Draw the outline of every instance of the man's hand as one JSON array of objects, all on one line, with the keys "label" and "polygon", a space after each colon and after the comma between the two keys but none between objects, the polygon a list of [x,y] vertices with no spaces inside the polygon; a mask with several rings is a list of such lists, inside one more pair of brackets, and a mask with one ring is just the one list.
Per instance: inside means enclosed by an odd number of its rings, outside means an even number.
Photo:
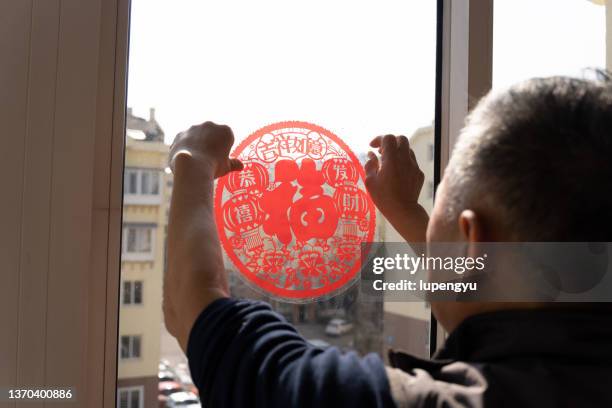
[{"label": "man's hand", "polygon": [[381,155],[380,161],[374,152],[368,152],[368,160],[364,166],[366,174],[365,184],[374,202],[383,215],[390,221],[393,226],[407,242],[425,242],[426,230],[429,217],[422,206],[418,204],[418,199],[424,180],[424,175],[419,167],[414,153],[410,147],[408,139],[404,136],[387,135],[376,137],[371,141],[370,146],[377,149]]},{"label": "man's hand", "polygon": [[212,122],[206,122],[200,125],[195,125],[191,127],[186,131],[178,134],[175,139],[170,149],[169,162],[170,167],[174,172],[176,159],[183,155],[191,157],[195,163],[202,165],[210,165],[214,167],[215,178],[221,177],[231,171],[241,170],[243,166],[239,160],[229,158],[229,154],[234,141],[234,136],[231,128],[225,125],[217,125]]},{"label": "man's hand", "polygon": [[177,339],[182,348],[186,350],[187,342],[193,323],[202,310],[215,300],[229,295],[221,247],[217,234],[213,211],[213,179],[235,170],[240,170],[244,167],[239,160],[228,158],[234,139],[233,133],[229,127],[207,122],[179,134],[171,147],[169,162],[174,174],[174,180],[168,227],[168,268],[164,278],[164,291],[163,308],[166,327]]}]

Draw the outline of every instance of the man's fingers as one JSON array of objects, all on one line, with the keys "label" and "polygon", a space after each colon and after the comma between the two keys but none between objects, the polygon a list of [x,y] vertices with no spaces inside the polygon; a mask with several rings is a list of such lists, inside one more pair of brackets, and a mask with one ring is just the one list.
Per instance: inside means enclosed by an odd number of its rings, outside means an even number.
[{"label": "man's fingers", "polygon": [[[388,135],[384,136],[378,136],[374,138],[370,141],[370,146],[374,148],[384,148],[383,144],[383,140],[387,137],[391,137],[393,135]],[[400,147],[401,144],[408,144],[408,140],[405,136],[401,135],[396,137],[396,145],[394,146]]]},{"label": "man's fingers", "polygon": [[374,148],[378,148],[381,147],[381,144],[383,136],[378,136],[371,140],[370,145],[370,146]]},{"label": "man's fingers", "polygon": [[401,136],[397,136],[397,145],[399,150],[402,151],[409,149],[409,141],[407,137],[403,135],[399,135]]},{"label": "man's fingers", "polygon": [[374,175],[378,172],[379,168],[379,160],[375,153],[371,152],[368,152],[368,159],[364,165],[364,169],[367,175],[369,174]]},{"label": "man's fingers", "polygon": [[218,167],[215,174],[215,178],[222,177],[231,172],[236,171],[241,171],[244,167],[243,163],[239,159],[229,158],[228,160]]},{"label": "man's fingers", "polygon": [[396,149],[397,147],[397,140],[395,136],[390,134],[383,136],[381,146],[383,150],[387,150],[392,151]]},{"label": "man's fingers", "polygon": [[402,135],[397,137],[398,150],[401,156],[402,157],[406,157],[413,161],[416,165],[416,159],[414,151],[410,148],[409,139],[405,136]]},{"label": "man's fingers", "polygon": [[368,152],[368,159],[364,166],[364,169],[366,174],[366,178],[374,177],[377,173],[379,168],[379,162],[378,158],[372,151]]},{"label": "man's fingers", "polygon": [[393,135],[385,135],[382,139],[381,148],[380,146],[381,158],[382,164],[383,166],[391,160],[396,157],[397,151],[397,138]]}]

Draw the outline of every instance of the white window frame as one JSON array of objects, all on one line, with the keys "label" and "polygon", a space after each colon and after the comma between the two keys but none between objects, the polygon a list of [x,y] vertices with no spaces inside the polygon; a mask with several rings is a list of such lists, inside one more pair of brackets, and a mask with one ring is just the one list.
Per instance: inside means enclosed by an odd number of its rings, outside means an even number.
[{"label": "white window frame", "polygon": [[[117,400],[116,407],[121,408],[120,402],[121,400],[121,392],[128,392],[128,408],[144,408],[144,386],[129,386],[127,387],[119,387],[117,390]],[[131,393],[138,392],[139,396],[139,402],[138,407],[131,407]]]},{"label": "white window frame", "polygon": [[[162,169],[152,168],[126,167],[124,171],[124,203],[127,205],[159,205],[162,203],[163,173]],[[157,177],[157,192],[152,194],[153,193],[143,193],[144,186],[142,181],[145,175],[149,175],[149,177]],[[133,186],[128,175],[135,174],[136,178],[135,193],[132,194]],[[149,184],[153,187],[153,182]]]},{"label": "white window frame", "polygon": [[[119,359],[122,361],[128,361],[141,360],[143,355],[143,336],[139,334],[121,334],[119,337]],[[123,341],[123,337],[127,337],[129,342],[128,351],[128,357],[123,357],[122,353]],[[137,338],[139,342],[139,355],[133,357],[134,339]]]},{"label": "white window frame", "polygon": [[[126,223],[123,227],[122,238],[122,261],[155,261],[155,256],[157,225],[151,224]],[[150,250],[146,252],[136,251],[128,251],[129,241],[129,234],[132,229],[136,230],[136,241],[140,237],[139,233],[143,230],[150,230]]]},{"label": "white window frame", "polygon": [[[493,6],[494,0],[471,1],[467,0],[438,0],[438,5],[442,7],[441,53],[440,92],[439,133],[439,146],[440,158],[435,183],[439,182],[449,160],[452,151],[469,110],[492,86]],[[442,326],[437,322],[431,325],[430,342],[430,352],[433,356],[435,351],[442,346],[447,335]],[[431,321],[436,322],[432,314]]]}]

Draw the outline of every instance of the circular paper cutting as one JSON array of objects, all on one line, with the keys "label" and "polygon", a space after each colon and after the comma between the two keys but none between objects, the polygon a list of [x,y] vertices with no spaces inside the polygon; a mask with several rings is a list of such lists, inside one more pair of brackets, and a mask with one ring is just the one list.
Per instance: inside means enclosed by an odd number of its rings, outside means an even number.
[{"label": "circular paper cutting", "polygon": [[243,161],[245,169],[227,175],[218,180],[215,197],[215,213],[220,240],[227,254],[243,277],[250,283],[274,298],[301,302],[331,296],[346,288],[359,277],[361,242],[372,242],[375,226],[375,208],[364,186],[365,173],[358,160],[345,143],[329,130],[306,122],[281,122],[264,127],[253,133],[236,148],[232,155]]}]

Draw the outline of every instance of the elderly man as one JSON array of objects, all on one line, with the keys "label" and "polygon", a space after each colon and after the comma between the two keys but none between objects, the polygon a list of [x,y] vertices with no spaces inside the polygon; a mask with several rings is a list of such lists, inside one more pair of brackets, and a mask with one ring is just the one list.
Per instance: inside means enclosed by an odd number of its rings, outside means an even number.
[{"label": "elderly man", "polygon": [[[309,344],[293,327],[264,303],[230,298],[221,249],[213,215],[213,180],[243,167],[241,162],[228,156],[234,139],[229,127],[206,122],[179,135],[171,150],[171,166],[175,175],[168,235],[168,269],[164,285],[164,312],[167,327],[187,353],[191,370],[205,407],[247,407],[538,406],[612,406],[612,312],[600,306],[561,307],[545,303],[457,302],[433,302],[432,311],[450,335],[433,360],[423,360],[397,352],[389,357],[395,368],[386,367],[377,355],[360,356],[333,348],[322,349]],[[389,135],[375,138],[370,145],[380,152],[380,158],[372,152],[365,166],[367,187],[377,207],[408,242],[461,242],[466,243],[528,241],[608,241],[612,228],[612,85],[607,82],[557,77],[531,80],[484,98],[469,117],[440,185],[431,219],[417,202],[424,178],[406,137]]]}]

